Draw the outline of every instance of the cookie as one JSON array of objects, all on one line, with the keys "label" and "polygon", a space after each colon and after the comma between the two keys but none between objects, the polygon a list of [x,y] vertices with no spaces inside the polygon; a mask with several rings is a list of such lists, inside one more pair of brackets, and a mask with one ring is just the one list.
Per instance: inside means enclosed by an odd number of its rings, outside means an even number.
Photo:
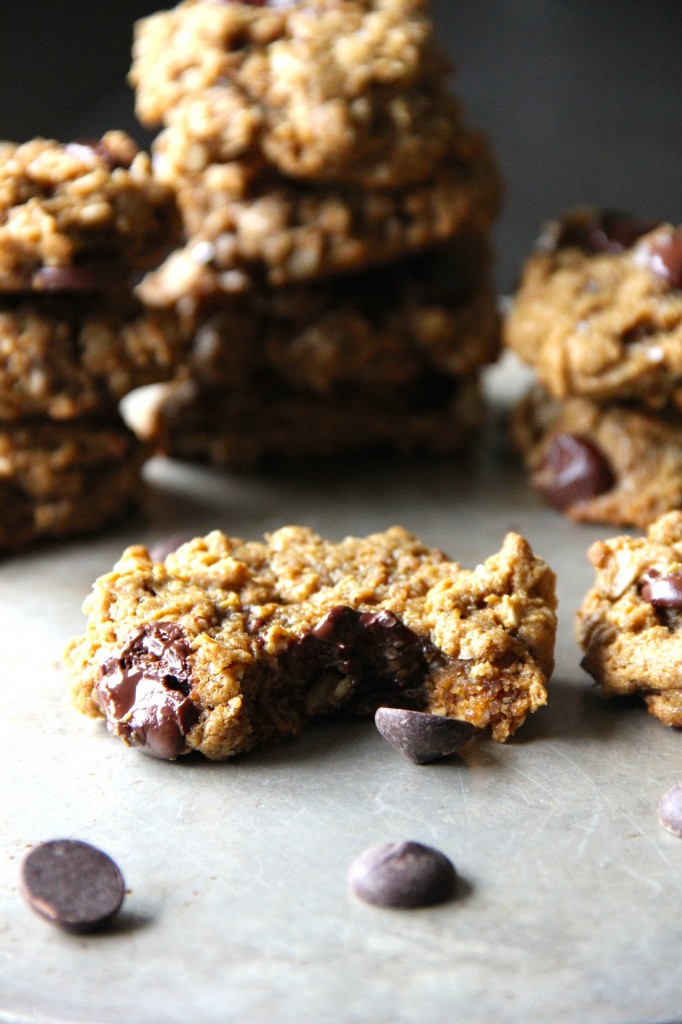
[{"label": "cookie", "polygon": [[539,378],[555,398],[578,395],[599,401],[631,399],[657,407],[671,401],[680,404],[682,383],[682,229],[667,225],[653,226],[622,214],[611,214],[580,208],[548,228],[524,270],[521,285],[506,322],[505,342],[537,370]]},{"label": "cookie", "polygon": [[682,727],[682,511],[668,512],[650,525],[646,537],[620,536],[596,543],[589,549],[589,558],[596,571],[595,585],[586,596],[577,617],[577,635],[584,652],[582,665],[607,695],[641,696],[650,713],[667,725]]},{"label": "cookie", "polygon": [[136,91],[136,109],[141,121],[151,126],[168,125],[155,146],[165,164],[185,173],[203,170],[210,164],[257,156],[286,176],[305,180],[355,182],[363,187],[404,186],[430,177],[435,166],[448,154],[459,119],[458,105],[447,93],[449,62],[435,44],[424,0],[317,0],[284,4],[213,3],[193,1],[142,20],[137,23],[130,80]]},{"label": "cookie", "polygon": [[54,423],[42,418],[14,424],[0,424],[0,549],[16,549],[41,539],[62,537],[94,531],[110,523],[131,507],[140,492],[139,472],[147,451],[127,428],[116,420],[105,422],[84,419],[68,423]]},{"label": "cookie", "polygon": [[203,387],[191,380],[155,385],[131,393],[123,402],[123,417],[141,439],[151,444],[157,452],[182,459],[207,462],[220,467],[243,468],[258,466],[273,460],[295,462],[377,451],[403,455],[420,454],[443,455],[461,451],[484,419],[484,404],[477,378],[452,379],[432,373],[390,390],[381,386],[374,389],[340,388],[328,395],[286,387],[282,381],[271,377],[253,383],[249,389],[217,390]]},{"label": "cookie", "polygon": [[133,388],[173,376],[187,346],[184,328],[172,311],[148,310],[123,290],[106,297],[43,294],[0,297],[0,421],[40,415],[59,420],[114,412],[119,399]]},{"label": "cookie", "polygon": [[150,161],[123,132],[111,131],[98,140],[77,141],[64,145],[52,140],[37,139],[21,144],[0,142],[0,291],[97,291],[155,264],[175,241],[178,223],[172,191],[152,176]]},{"label": "cookie", "polygon": [[675,410],[656,412],[621,403],[602,406],[587,399],[573,398],[558,403],[539,389],[526,398],[514,411],[511,421],[512,437],[523,458],[532,484],[549,504],[562,511],[573,520],[644,528],[664,512],[682,507],[682,415]]},{"label": "cookie", "polygon": [[239,160],[256,161],[274,168],[279,174],[303,181],[354,184],[364,189],[405,187],[429,179],[452,150],[460,125],[459,104],[434,83],[425,83],[409,92],[387,97],[381,111],[372,114],[362,105],[362,121],[371,117],[371,123],[363,125],[364,145],[358,147],[359,126],[351,121],[352,109],[340,99],[326,102],[332,110],[321,117],[319,130],[313,110],[308,121],[300,111],[301,123],[286,121],[279,126],[279,134],[268,132],[252,111],[245,115],[242,96],[218,87],[184,97],[166,118],[167,127],[153,140],[154,167],[162,179],[168,181],[205,172],[212,165]]},{"label": "cookie", "polygon": [[216,388],[233,388],[265,372],[274,374],[291,386],[326,394],[341,386],[392,388],[418,378],[430,367],[453,376],[463,376],[497,357],[499,350],[499,321],[497,302],[489,272],[488,246],[478,237],[417,254],[392,264],[336,279],[278,289],[258,288],[242,296],[223,297],[220,302],[183,297],[176,306],[184,327],[193,338],[187,358],[190,373],[199,383]]},{"label": "cookie", "polygon": [[295,736],[308,720],[336,713],[369,715],[381,704],[408,707],[463,719],[503,741],[522,724],[527,714],[546,703],[546,682],[552,673],[556,624],[555,576],[521,536],[508,534],[500,551],[474,570],[466,570],[400,528],[332,544],[304,527],[284,527],[259,542],[244,542],[217,531],[183,545],[162,562],[154,562],[144,546],[129,547],[111,573],[99,579],[84,606],[88,619],[86,633],[70,643],[65,660],[76,706],[88,715],[106,717],[109,729],[127,743],[159,757],[172,758],[194,750],[218,761]]},{"label": "cookie", "polygon": [[501,189],[495,163],[485,139],[474,132],[460,132],[455,153],[426,181],[404,189],[362,190],[349,186],[312,187],[242,164],[211,165],[205,173],[173,182],[188,241],[142,282],[139,293],[151,305],[174,302],[188,294],[198,296],[244,291],[260,284],[277,287],[357,270],[403,257],[411,251],[427,248],[460,235],[485,232],[498,212]]}]

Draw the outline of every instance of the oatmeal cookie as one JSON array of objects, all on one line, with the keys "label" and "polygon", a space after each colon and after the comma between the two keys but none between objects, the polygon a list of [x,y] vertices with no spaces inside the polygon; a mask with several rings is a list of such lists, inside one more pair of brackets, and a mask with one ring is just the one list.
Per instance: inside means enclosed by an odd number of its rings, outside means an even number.
[{"label": "oatmeal cookie", "polygon": [[419,378],[429,366],[452,376],[463,376],[497,357],[499,349],[499,320],[496,297],[490,277],[488,247],[481,237],[412,255],[396,263],[335,279],[279,289],[258,288],[242,296],[222,297],[222,302],[196,302],[193,296],[185,296],[176,306],[192,343],[186,360],[191,377],[207,386],[230,388],[249,381],[262,372],[272,372],[292,387],[306,388],[322,395],[340,386],[393,388]]},{"label": "oatmeal cookie", "polygon": [[120,398],[134,388],[173,376],[188,344],[187,334],[173,311],[147,310],[123,290],[104,297],[45,294],[0,297],[0,419],[5,421],[41,415],[58,420],[113,412]]},{"label": "oatmeal cookie", "polygon": [[117,518],[133,504],[140,491],[139,472],[147,450],[122,423],[83,419],[68,423],[55,423],[41,418],[14,424],[0,424],[0,549],[16,549],[41,539],[63,537],[97,530]]},{"label": "oatmeal cookie", "polygon": [[675,410],[656,412],[621,403],[602,406],[587,399],[573,398],[561,403],[538,389],[521,402],[512,415],[511,425],[512,437],[524,460],[532,484],[548,502],[574,520],[644,528],[664,512],[682,507],[682,415]]},{"label": "oatmeal cookie", "polygon": [[398,527],[365,537],[330,543],[306,528],[282,527],[262,542],[243,542],[216,531],[181,546],[160,563],[142,546],[128,548],[111,573],[98,579],[83,608],[89,617],[85,634],[70,643],[65,659],[76,706],[89,715],[106,717],[109,729],[128,743],[158,757],[171,758],[196,750],[216,761],[269,745],[296,734],[309,719],[334,713],[371,714],[380,704],[414,708],[465,720],[503,741],[522,724],[527,714],[546,702],[546,683],[552,672],[556,624],[555,576],[521,536],[508,534],[500,551],[474,570],[466,570]]},{"label": "oatmeal cookie", "polygon": [[481,390],[476,377],[450,380],[439,374],[425,374],[401,387],[339,388],[326,395],[288,387],[280,380],[265,375],[249,387],[219,390],[206,388],[191,380],[150,386],[131,393],[123,402],[123,415],[130,427],[161,454],[238,469],[254,467],[274,459],[294,462],[383,450],[403,455],[419,453],[445,455],[460,451],[483,421],[485,410]]},{"label": "oatmeal cookie", "polygon": [[185,246],[171,254],[161,267],[147,276],[140,287],[143,299],[153,305],[176,301],[187,295],[200,296],[245,291],[261,283],[276,287],[357,270],[404,257],[408,252],[430,247],[463,234],[481,233],[489,227],[499,208],[501,188],[493,157],[484,138],[473,132],[461,132],[455,155],[440,165],[431,179],[405,189],[361,190],[349,186],[309,187],[266,171],[259,171],[241,164],[211,165],[204,174],[174,182],[187,238]]},{"label": "oatmeal cookie", "polygon": [[589,557],[596,571],[595,586],[586,596],[577,618],[577,635],[585,654],[581,664],[607,695],[642,695],[649,712],[666,724],[682,728],[682,511],[671,511],[651,524],[646,537],[623,536],[596,543],[590,548]]},{"label": "oatmeal cookie", "polygon": [[99,139],[62,144],[39,138],[23,144],[0,142],[0,291],[98,291],[154,264],[175,243],[178,221],[172,191],[152,176],[150,161],[123,132],[111,131]]},{"label": "oatmeal cookie", "polygon": [[537,370],[538,376],[555,398],[580,395],[598,400],[634,399],[653,406],[682,401],[682,229],[667,225],[654,226],[620,214],[607,214],[580,208],[548,228],[525,269],[521,286],[506,322],[505,339],[508,345]]},{"label": "oatmeal cookie", "polygon": [[450,63],[434,43],[424,0],[311,0],[281,4],[220,3],[192,0],[140,21],[136,29],[130,81],[135,88],[138,117],[149,126],[167,124],[156,151],[182,172],[203,170],[210,163],[239,159],[257,153],[283,175],[308,180],[355,182],[365,187],[406,185],[430,177],[436,164],[447,154],[460,117],[456,102],[446,93]]}]

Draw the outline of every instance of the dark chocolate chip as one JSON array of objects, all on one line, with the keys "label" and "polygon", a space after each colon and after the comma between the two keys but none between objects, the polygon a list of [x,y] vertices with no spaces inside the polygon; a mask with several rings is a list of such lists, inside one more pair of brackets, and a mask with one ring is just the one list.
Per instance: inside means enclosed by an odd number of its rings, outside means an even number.
[{"label": "dark chocolate chip", "polygon": [[120,283],[127,276],[127,267],[123,261],[113,260],[100,263],[84,264],[63,267],[53,266],[44,266],[33,275],[32,288],[37,291],[54,292],[68,292],[85,293],[101,291]]},{"label": "dark chocolate chip", "polygon": [[653,575],[657,570],[648,570],[640,579],[642,597],[655,607],[677,609],[682,608],[682,570],[663,576],[659,574]]},{"label": "dark chocolate chip", "polygon": [[658,818],[661,825],[670,832],[678,837],[682,837],[682,785],[677,784],[670,789],[660,798],[658,805]]},{"label": "dark chocolate chip", "polygon": [[671,289],[682,290],[682,229],[678,229],[670,235],[665,235],[655,240],[650,247],[648,257],[649,264],[653,273],[665,280]]},{"label": "dark chocolate chip", "polygon": [[180,627],[172,622],[158,622],[141,627],[132,633],[120,654],[109,659],[102,665],[97,687],[98,697],[106,716],[109,728],[133,746],[140,747],[147,753],[163,759],[174,759],[186,751],[185,737],[199,717],[199,705],[191,697],[191,671],[188,660],[189,646]]},{"label": "dark chocolate chip", "polygon": [[388,707],[381,707],[376,711],[375,722],[378,730],[384,738],[416,764],[425,764],[454,753],[470,739],[476,731],[474,726],[466,722],[428,713]]},{"label": "dark chocolate chip", "polygon": [[598,211],[586,209],[571,212],[559,223],[554,243],[556,248],[574,247],[579,248],[588,253],[620,253],[631,247],[639,238],[657,226],[654,222],[640,220],[623,211],[611,210]]},{"label": "dark chocolate chip", "polygon": [[615,477],[604,455],[594,443],[587,439],[560,432],[551,441],[541,461],[533,472],[532,480],[535,487],[552,506],[563,510],[580,501],[586,500],[608,491],[615,484]]},{"label": "dark chocolate chip", "polygon": [[35,847],[24,859],[21,870],[22,889],[32,909],[50,922],[72,931],[92,931],[108,924],[121,907],[124,896],[124,882],[120,870],[110,857],[92,845],[78,840],[53,840]]},{"label": "dark chocolate chip", "polygon": [[435,849],[413,841],[405,841],[376,845],[366,850],[353,861],[349,872],[348,879],[351,890],[364,901],[378,906],[407,909],[430,905],[452,898],[456,890],[457,876],[454,866],[446,856]]}]

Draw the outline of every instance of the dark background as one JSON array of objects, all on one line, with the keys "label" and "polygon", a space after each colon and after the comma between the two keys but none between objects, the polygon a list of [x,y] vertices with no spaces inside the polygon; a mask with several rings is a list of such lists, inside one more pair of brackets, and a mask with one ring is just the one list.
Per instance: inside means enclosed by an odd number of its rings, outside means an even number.
[{"label": "dark background", "polygon": [[[500,287],[512,288],[520,265],[543,220],[580,201],[628,210],[643,216],[682,222],[682,2],[671,0],[432,0],[437,33],[458,68],[453,88],[461,98],[471,124],[485,129],[492,138],[507,185],[506,209],[496,231]],[[112,3],[87,3],[83,0],[0,0],[0,137],[20,141],[37,134],[63,139],[100,134],[109,127],[125,128],[145,146],[150,139],[135,123],[132,94],[125,84],[134,20],[162,7],[157,0],[116,0]]]}]

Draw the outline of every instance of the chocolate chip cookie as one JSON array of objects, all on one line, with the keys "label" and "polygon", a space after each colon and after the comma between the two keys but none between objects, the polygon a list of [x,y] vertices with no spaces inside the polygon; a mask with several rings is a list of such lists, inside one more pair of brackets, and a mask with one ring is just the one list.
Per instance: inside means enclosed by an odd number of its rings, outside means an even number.
[{"label": "chocolate chip cookie", "polygon": [[682,591],[682,511],[666,513],[650,525],[646,537],[619,536],[592,545],[588,555],[596,571],[595,585],[586,596],[577,618],[577,635],[585,654],[581,664],[607,695],[641,695],[649,711],[666,725],[682,727],[682,633],[681,629]]},{"label": "chocolate chip cookie", "polygon": [[189,340],[178,318],[170,311],[145,309],[130,293],[120,288],[107,296],[62,294],[0,295],[0,422],[41,415],[59,421],[84,416],[114,414],[119,399],[133,388],[174,376]]},{"label": "chocolate chip cookie", "polygon": [[397,455],[449,455],[463,448],[483,421],[485,409],[481,389],[476,376],[452,380],[435,372],[423,375],[401,387],[339,388],[326,395],[290,387],[271,375],[252,383],[250,387],[216,390],[188,380],[150,386],[131,393],[123,402],[124,418],[138,436],[160,454],[237,469],[259,466],[274,460],[292,462],[311,461],[359,453],[380,452]]},{"label": "chocolate chip cookie", "polygon": [[39,540],[75,535],[100,529],[129,509],[140,492],[139,470],[148,451],[119,420],[104,421],[83,419],[61,424],[41,417],[10,424],[0,423],[0,549],[17,549]]},{"label": "chocolate chip cookie", "polygon": [[203,174],[173,182],[188,241],[142,282],[140,294],[149,304],[167,304],[188,295],[231,294],[263,285],[278,287],[359,270],[372,264],[385,263],[464,234],[482,233],[487,230],[499,210],[501,187],[494,160],[485,138],[472,131],[461,131],[454,152],[438,166],[431,179],[403,189],[362,190],[346,185],[313,188],[264,170],[256,170],[244,164],[213,164]]},{"label": "chocolate chip cookie", "polygon": [[505,337],[507,344],[536,369],[540,380],[555,398],[579,395],[599,401],[629,399],[653,406],[682,401],[682,229],[666,224],[657,226],[617,213],[604,213],[585,208],[572,212],[548,227],[526,266],[520,288],[506,322]]},{"label": "chocolate chip cookie", "polygon": [[391,704],[463,719],[505,741],[546,698],[546,683],[552,671],[556,624],[555,576],[521,536],[508,534],[500,551],[474,570],[466,570],[400,528],[332,544],[306,528],[284,527],[259,542],[244,542],[217,531],[183,545],[161,562],[154,562],[145,547],[129,547],[111,573],[98,579],[84,607],[89,618],[86,633],[70,643],[65,658],[77,708],[90,715],[106,718],[108,729],[130,745],[165,759],[196,750],[217,761],[293,737],[310,719],[337,713],[364,715]]},{"label": "chocolate chip cookie", "polygon": [[532,484],[548,503],[578,521],[645,527],[664,512],[682,507],[682,416],[676,409],[657,412],[622,403],[598,404],[583,398],[571,398],[562,403],[552,399],[539,388],[521,402],[512,415],[511,424],[512,437],[522,456]]},{"label": "chocolate chip cookie", "polygon": [[216,3],[209,0],[192,0],[137,22],[130,80],[136,91],[138,117],[150,127],[165,123],[170,129],[159,138],[156,153],[163,153],[164,163],[183,173],[204,170],[209,164],[258,157],[288,177],[321,181],[354,182],[366,188],[407,185],[429,178],[450,147],[459,118],[457,104],[447,93],[449,63],[435,43],[424,0],[313,0],[285,3]]},{"label": "chocolate chip cookie", "polygon": [[101,290],[153,265],[174,244],[179,223],[171,190],[152,175],[150,161],[124,133],[112,130],[98,140],[84,140],[63,145],[52,140],[37,139],[21,144],[0,142],[0,292],[42,291],[92,292]]},{"label": "chocolate chip cookie", "polygon": [[328,393],[339,386],[394,388],[419,378],[429,367],[453,376],[464,376],[497,357],[499,349],[499,319],[497,303],[489,271],[489,250],[484,238],[474,237],[413,255],[389,265],[329,280],[280,289],[258,288],[243,296],[224,297],[220,302],[187,294],[176,305],[179,328],[192,338],[185,361],[193,378],[209,388],[235,388],[264,373],[274,374],[291,387],[306,388],[315,393]]}]

